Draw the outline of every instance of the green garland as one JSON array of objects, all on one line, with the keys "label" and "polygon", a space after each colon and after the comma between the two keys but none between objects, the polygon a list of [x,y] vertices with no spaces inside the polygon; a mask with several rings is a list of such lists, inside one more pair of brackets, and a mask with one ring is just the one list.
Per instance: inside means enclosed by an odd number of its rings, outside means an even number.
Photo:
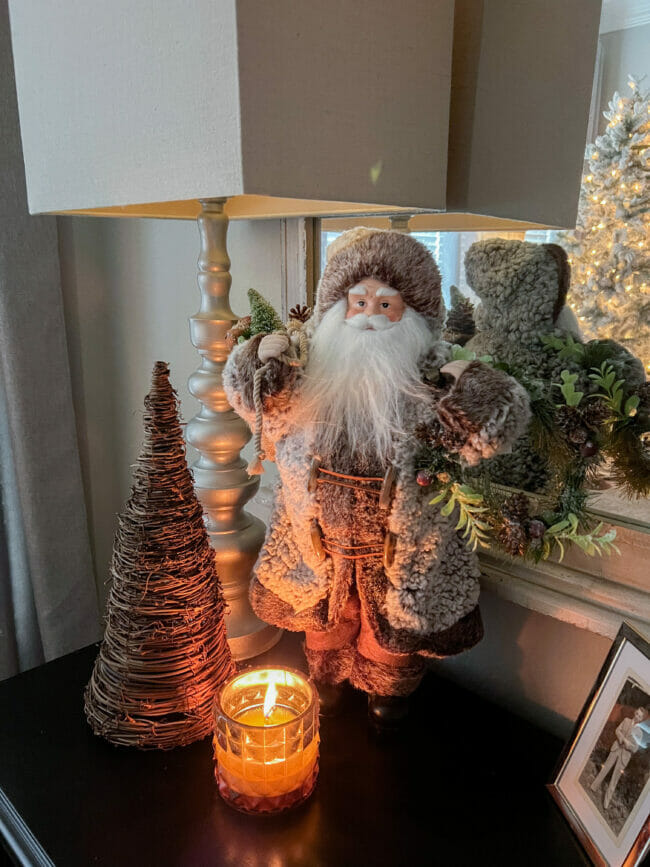
[{"label": "green garland", "polygon": [[466,539],[469,547],[474,551],[478,545],[485,548],[489,548],[488,535],[490,524],[481,516],[488,511],[483,496],[466,485],[455,482],[441,489],[439,494],[430,501],[431,505],[445,502],[440,511],[443,516],[449,516],[457,507],[459,516],[455,529],[458,531],[463,530],[462,537]]},{"label": "green garland", "polygon": [[[650,494],[650,445],[647,434],[650,429],[650,386],[644,385],[634,393],[618,375],[611,361],[612,346],[602,343],[582,345],[569,336],[564,340],[553,336],[544,340],[546,350],[583,368],[583,376],[563,369],[558,384],[526,379],[519,371],[486,355],[478,359],[515,377],[528,391],[532,416],[529,431],[530,444],[548,466],[549,478],[543,492],[531,494],[491,483],[488,468],[477,476],[439,444],[439,431],[419,431],[422,447],[417,460],[418,482],[437,489],[429,504],[438,506],[442,515],[458,515],[456,527],[471,549],[497,547],[509,554],[539,561],[557,553],[561,561],[568,546],[575,545],[590,556],[616,552],[615,529],[606,529],[587,512],[588,483],[597,473],[605,457],[611,460],[613,480],[631,498]],[[476,356],[466,348],[454,346],[452,360],[476,360]],[[578,383],[590,383],[588,389]]]},{"label": "green garland", "polygon": [[616,379],[616,373],[610,363],[605,360],[600,367],[591,369],[590,378],[598,387],[601,398],[610,413],[603,432],[603,449],[612,459],[613,470],[612,475],[617,485],[629,497],[647,497],[650,493],[650,444],[647,436],[650,429],[650,392],[647,385],[642,386],[641,394],[630,394],[625,388],[625,381]]}]

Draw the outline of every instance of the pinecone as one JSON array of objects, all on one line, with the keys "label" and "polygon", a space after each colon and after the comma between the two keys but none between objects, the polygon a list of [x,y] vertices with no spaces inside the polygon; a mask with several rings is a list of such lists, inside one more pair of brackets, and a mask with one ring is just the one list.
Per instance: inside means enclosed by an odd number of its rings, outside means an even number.
[{"label": "pinecone", "polygon": [[444,339],[448,341],[462,346],[470,340],[476,332],[476,328],[474,320],[474,306],[470,300],[462,297],[452,308],[448,314],[445,325]]},{"label": "pinecone", "polygon": [[590,429],[595,431],[599,429],[606,419],[610,417],[610,411],[602,400],[592,400],[587,403],[585,407],[581,412],[584,425]]},{"label": "pinecone", "polygon": [[501,509],[503,521],[502,526],[497,535],[498,540],[506,552],[514,556],[524,556],[528,540],[527,528],[530,515],[530,504],[527,495],[521,492],[510,495],[504,502]]},{"label": "pinecone", "polygon": [[465,443],[466,437],[463,433],[450,431],[436,420],[430,425],[419,424],[416,428],[415,433],[416,437],[432,448],[437,448],[441,447],[451,452],[457,452],[462,448]]},{"label": "pinecone", "polygon": [[466,435],[460,431],[455,432],[441,426],[438,438],[438,444],[444,449],[449,452],[456,453],[460,451],[466,443]]},{"label": "pinecone", "polygon": [[237,342],[240,336],[244,336],[250,329],[251,325],[251,317],[249,315],[240,319],[234,324],[232,328],[227,331],[225,337],[228,350],[231,351]]},{"label": "pinecone", "polygon": [[291,309],[289,314],[290,318],[298,321],[304,323],[308,321],[312,314],[312,310],[310,307],[302,305],[296,305]]},{"label": "pinecone", "polygon": [[569,442],[579,445],[585,442],[588,438],[588,434],[582,414],[577,407],[562,406],[557,409],[555,418],[557,426]]},{"label": "pinecone", "polygon": [[504,502],[502,508],[502,516],[505,521],[521,525],[523,528],[529,520],[530,512],[530,504],[527,495],[522,492],[510,495]]},{"label": "pinecone", "polygon": [[527,543],[527,535],[525,529],[521,524],[508,520],[506,520],[497,535],[498,540],[506,552],[512,556],[523,556],[525,552]]}]

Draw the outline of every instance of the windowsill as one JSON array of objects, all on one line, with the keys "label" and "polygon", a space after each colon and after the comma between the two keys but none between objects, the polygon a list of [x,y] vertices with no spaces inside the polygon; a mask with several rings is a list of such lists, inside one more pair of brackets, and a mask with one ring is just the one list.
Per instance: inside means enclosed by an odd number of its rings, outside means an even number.
[{"label": "windowsill", "polygon": [[600,519],[618,527],[626,527],[637,532],[650,534],[650,499],[630,500],[618,493],[616,489],[612,488],[594,495],[590,502],[590,511]]}]

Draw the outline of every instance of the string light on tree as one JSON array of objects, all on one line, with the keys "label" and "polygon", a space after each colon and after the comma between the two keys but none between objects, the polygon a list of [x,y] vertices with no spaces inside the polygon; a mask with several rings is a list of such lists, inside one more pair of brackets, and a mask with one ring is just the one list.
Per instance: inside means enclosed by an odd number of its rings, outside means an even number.
[{"label": "string light on tree", "polygon": [[605,114],[608,124],[603,135],[587,148],[585,173],[583,177],[577,226],[574,232],[564,234],[561,239],[567,248],[572,269],[572,297],[586,338],[613,338],[629,344],[628,348],[642,359],[650,372],[650,302],[648,288],[650,281],[650,258],[647,252],[650,226],[650,92],[642,89],[638,80],[630,77],[630,96],[615,93]]}]

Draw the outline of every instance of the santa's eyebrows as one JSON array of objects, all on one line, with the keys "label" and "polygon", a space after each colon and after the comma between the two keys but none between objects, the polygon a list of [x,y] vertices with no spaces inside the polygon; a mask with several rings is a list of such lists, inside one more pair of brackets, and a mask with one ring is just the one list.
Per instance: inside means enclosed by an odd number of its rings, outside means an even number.
[{"label": "santa's eyebrows", "polygon": [[[398,290],[392,288],[387,286],[382,286],[377,289],[375,296],[378,297],[388,297],[395,296],[399,294]],[[357,284],[348,290],[348,294],[352,295],[361,296],[367,295],[367,287],[362,284]]]}]

